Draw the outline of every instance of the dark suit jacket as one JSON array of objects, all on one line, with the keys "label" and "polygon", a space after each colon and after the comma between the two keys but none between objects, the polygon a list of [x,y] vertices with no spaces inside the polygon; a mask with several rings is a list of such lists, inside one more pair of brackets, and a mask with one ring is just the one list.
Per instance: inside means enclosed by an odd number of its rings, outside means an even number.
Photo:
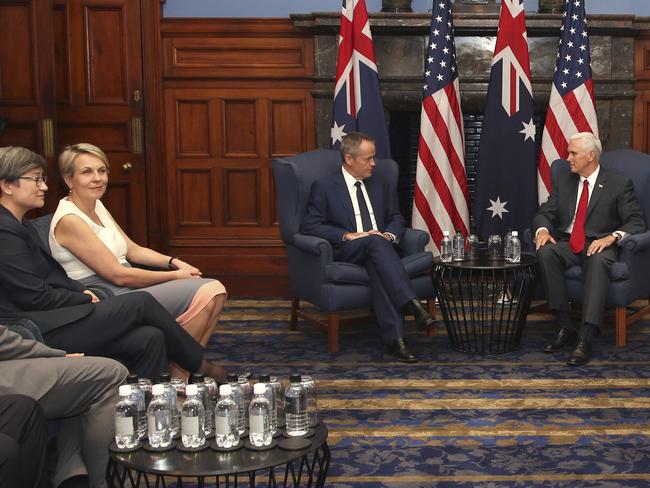
[{"label": "dark suit jacket", "polygon": [[[326,239],[334,246],[341,246],[344,233],[357,231],[352,201],[341,170],[313,183],[306,216],[301,226],[301,233],[313,235]],[[378,228],[380,232],[390,232],[400,240],[405,230],[405,222],[399,211],[395,189],[390,182],[374,175],[364,180]]]},{"label": "dark suit jacket", "polygon": [[74,322],[90,314],[93,310],[90,296],[83,293],[84,286],[69,278],[61,266],[49,254],[43,247],[41,241],[31,223],[26,219],[21,223],[5,208],[0,204],[0,316],[9,317],[25,317],[35,322],[44,333],[66,324]]},{"label": "dark suit jacket", "polygon": [[[607,171],[601,167],[589,202],[585,224],[585,232],[587,243],[605,236],[617,230],[632,234],[637,234],[645,231],[646,227],[641,210],[634,194],[633,184],[627,177]],[[564,231],[569,225],[575,213],[580,175],[570,172],[560,174],[554,183],[549,199],[542,206],[533,220],[533,227],[535,231],[541,227],[546,227],[555,238],[565,239],[569,236]]]}]

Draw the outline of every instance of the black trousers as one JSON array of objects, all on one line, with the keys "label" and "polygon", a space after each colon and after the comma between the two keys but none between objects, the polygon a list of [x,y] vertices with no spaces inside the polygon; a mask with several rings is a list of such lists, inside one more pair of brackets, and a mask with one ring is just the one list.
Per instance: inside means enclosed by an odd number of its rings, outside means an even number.
[{"label": "black trousers", "polygon": [[51,486],[47,474],[47,430],[45,416],[34,399],[23,395],[2,395],[0,399],[0,488],[47,488]]},{"label": "black trousers", "polygon": [[368,273],[369,277],[372,301],[383,340],[388,343],[404,336],[402,307],[416,297],[403,264],[397,252],[392,244],[381,236],[372,235],[345,242],[339,247],[334,250],[335,260],[348,262],[364,266]]},{"label": "black trousers", "polygon": [[203,349],[169,314],[163,306],[147,292],[134,292],[102,300],[95,304],[93,313],[79,320],[44,333],[44,339],[47,345],[71,352],[82,352],[89,355],[102,356],[119,360],[132,372],[147,378],[157,378],[160,372],[168,370],[168,362],[172,360],[191,373],[198,370],[203,359]]}]

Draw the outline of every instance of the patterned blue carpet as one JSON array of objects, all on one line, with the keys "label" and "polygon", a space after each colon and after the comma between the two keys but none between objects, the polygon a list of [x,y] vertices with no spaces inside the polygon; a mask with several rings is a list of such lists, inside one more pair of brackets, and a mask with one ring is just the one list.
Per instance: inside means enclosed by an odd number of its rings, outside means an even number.
[{"label": "patterned blue carpet", "polygon": [[328,354],[325,334],[300,321],[297,332],[288,330],[289,302],[284,300],[229,300],[218,329],[210,343],[210,357],[234,370],[250,367],[285,378],[293,371],[312,375],[317,381],[320,414],[329,427],[332,456],[327,485],[335,488],[386,487],[650,487],[650,319],[638,323],[628,333],[628,347],[614,347],[613,323],[598,341],[594,360],[586,367],[570,368],[565,365],[567,351],[549,356],[539,351],[554,332],[548,315],[530,316],[522,344],[516,352],[498,356],[472,356],[452,351],[442,323],[431,338],[407,324],[410,346],[422,361],[410,366],[385,357],[374,324],[343,328],[340,353]]}]

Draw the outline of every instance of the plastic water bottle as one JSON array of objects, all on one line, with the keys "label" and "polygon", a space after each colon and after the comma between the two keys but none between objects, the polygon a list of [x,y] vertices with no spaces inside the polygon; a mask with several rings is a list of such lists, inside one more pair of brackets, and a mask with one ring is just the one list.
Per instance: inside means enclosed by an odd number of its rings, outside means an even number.
[{"label": "plastic water bottle", "polygon": [[180,413],[177,408],[176,403],[176,396],[177,396],[175,388],[171,385],[171,375],[167,371],[159,374],[159,383],[164,387],[164,397],[169,401],[171,420],[171,436],[174,437],[180,432]]},{"label": "plastic water bottle", "polygon": [[276,397],[275,392],[272,385],[270,385],[270,375],[266,374],[259,374],[259,383],[265,384],[265,394],[270,406],[270,421],[272,435],[276,433],[277,427],[277,412]]},{"label": "plastic water bottle", "polygon": [[512,262],[512,230],[511,232],[510,230],[506,232],[504,243],[504,260],[507,262]]},{"label": "plastic water bottle", "polygon": [[137,430],[139,439],[145,439],[147,432],[147,424],[146,411],[145,392],[140,387],[138,382],[139,380],[137,374],[129,374],[127,377],[127,383],[131,388],[131,398],[136,405],[138,418],[137,421]]},{"label": "plastic water bottle", "polygon": [[165,395],[165,387],[161,384],[155,384],[152,388],[153,398],[149,405],[147,412],[148,434],[149,442],[152,447],[166,447],[170,445],[172,439],[171,430],[171,426],[172,420],[169,400]]},{"label": "plastic water bottle", "polygon": [[210,406],[211,402],[209,399],[206,399],[206,390],[204,382],[204,377],[203,373],[193,373],[190,378],[190,383],[197,385],[197,398],[201,400],[203,404],[206,414],[204,422],[204,431],[207,438],[213,433],[213,423],[212,418],[209,422],[207,418],[213,412],[213,408],[206,408],[206,406]]},{"label": "plastic water bottle", "polygon": [[196,384],[191,384],[186,386],[186,400],[182,403],[181,422],[181,439],[184,447],[196,448],[202,446],[205,442],[204,424],[205,414],[203,403],[197,396],[198,391]]},{"label": "plastic water bottle", "polygon": [[246,420],[245,425],[248,425],[248,420],[249,408],[252,398],[253,394],[252,387],[248,379],[242,376],[238,377],[238,381],[242,389],[244,396],[245,408],[245,412]]},{"label": "plastic water bottle", "polygon": [[281,429],[285,424],[284,422],[285,418],[284,389],[281,382],[276,376],[271,376],[268,383],[274,391],[275,406],[276,414],[276,430]]},{"label": "plastic water bottle", "polygon": [[465,245],[464,238],[460,230],[456,230],[456,232],[453,238],[452,245],[452,253],[453,261],[463,261],[465,256]]},{"label": "plastic water bottle", "polygon": [[253,391],[254,395],[251,401],[249,409],[249,439],[251,444],[257,447],[267,446],[271,444],[272,440],[272,433],[270,427],[270,406],[265,394],[266,392],[266,385],[262,383],[258,383],[254,385]]},{"label": "plastic water bottle", "polygon": [[511,244],[511,262],[515,263],[519,263],[521,260],[521,245],[520,241],[518,237],[518,231],[512,231]]},{"label": "plastic water bottle", "polygon": [[310,427],[318,425],[317,406],[317,401],[316,386],[314,381],[311,376],[302,375],[302,380],[301,382],[306,391],[307,395],[308,424]]},{"label": "plastic water bottle", "polygon": [[206,435],[212,435],[214,432],[214,418],[213,416],[216,404],[219,398],[219,390],[216,381],[210,377],[204,377],[204,406],[206,413],[210,411],[210,415],[206,415],[205,421],[206,423]]},{"label": "plastic water bottle", "polygon": [[308,430],[307,392],[301,382],[301,375],[293,373],[290,377],[290,382],[285,392],[286,431],[288,436],[301,436],[306,434]]},{"label": "plastic water bottle", "polygon": [[238,380],[238,376],[235,374],[228,374],[227,379],[228,384],[231,386],[232,398],[236,404],[238,409],[238,431],[240,436],[244,434],[246,427],[246,407],[243,389],[242,388]]},{"label": "plastic water bottle", "polygon": [[224,384],[219,387],[220,398],[215,407],[215,435],[217,447],[230,448],[238,444],[240,436],[238,426],[239,409],[232,396],[232,388],[230,384]]},{"label": "plastic water bottle", "polygon": [[449,231],[443,231],[443,238],[441,242],[440,249],[440,258],[442,262],[451,262],[452,258],[452,250],[451,241],[449,237]]},{"label": "plastic water bottle", "polygon": [[132,387],[128,384],[119,386],[119,393],[120,399],[115,408],[115,441],[118,448],[133,448],[139,446],[138,421],[138,413],[136,404],[131,397],[132,393]]}]

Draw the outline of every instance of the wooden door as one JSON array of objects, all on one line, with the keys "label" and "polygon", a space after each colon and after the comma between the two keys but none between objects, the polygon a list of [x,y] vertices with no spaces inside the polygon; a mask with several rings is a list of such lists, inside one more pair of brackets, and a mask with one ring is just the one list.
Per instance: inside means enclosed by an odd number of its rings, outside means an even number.
[{"label": "wooden door", "polygon": [[147,241],[142,78],[142,58],[140,0],[54,0],[53,15],[55,55],[55,76],[59,149],[68,144],[87,142],[97,145],[107,154],[110,165],[110,177],[109,188],[103,200],[117,221],[134,240],[144,245]]},{"label": "wooden door", "polygon": [[[0,0],[0,118],[4,119],[4,133],[0,135],[0,146],[19,146],[26,147],[45,156],[48,161],[50,174],[55,174],[54,159],[56,155],[54,139],[55,116],[53,78],[53,64],[51,0]],[[50,212],[57,200],[57,189],[55,184],[47,199],[47,208]]]}]

